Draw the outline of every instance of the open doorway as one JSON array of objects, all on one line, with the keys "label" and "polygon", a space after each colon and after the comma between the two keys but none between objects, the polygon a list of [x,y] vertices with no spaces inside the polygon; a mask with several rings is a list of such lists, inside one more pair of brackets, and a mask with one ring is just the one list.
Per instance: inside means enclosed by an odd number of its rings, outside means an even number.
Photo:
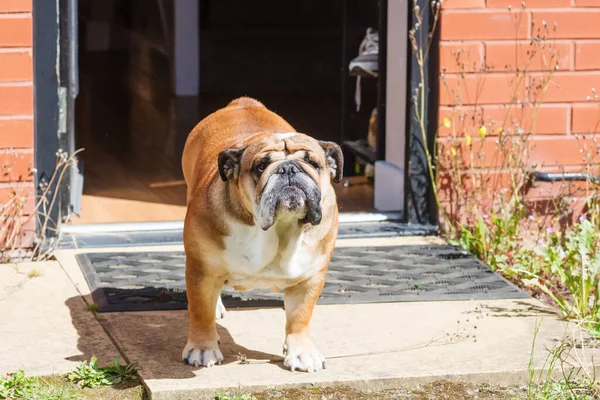
[{"label": "open doorway", "polygon": [[[360,110],[355,106],[356,77],[349,74],[348,64],[356,55],[368,28],[377,29],[379,17],[378,2],[338,0],[323,3],[317,0],[290,3],[273,0],[264,0],[259,3],[240,0],[79,0],[79,62],[80,90],[76,105],[76,147],[86,149],[81,154],[84,182],[80,216],[72,218],[72,223],[109,223],[183,220],[185,213],[185,186],[180,166],[181,154],[187,134],[198,121],[235,98],[244,95],[256,98],[283,117],[298,130],[321,140],[329,140],[340,143],[367,139],[373,109],[377,107],[377,80],[363,78],[360,87]],[[373,211],[373,180],[364,162],[345,146],[347,180],[336,186],[341,212]],[[195,29],[178,29],[181,15],[187,15],[187,23],[196,21]],[[193,71],[180,65],[186,59],[192,60]],[[178,57],[181,46],[189,52],[188,57]]]}]

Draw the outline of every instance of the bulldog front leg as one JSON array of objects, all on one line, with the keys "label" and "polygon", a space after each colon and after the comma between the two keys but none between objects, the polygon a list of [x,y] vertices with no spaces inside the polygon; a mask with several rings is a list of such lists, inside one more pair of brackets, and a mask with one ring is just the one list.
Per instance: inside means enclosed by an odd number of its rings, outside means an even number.
[{"label": "bulldog front leg", "polygon": [[186,268],[186,286],[188,302],[188,308],[190,323],[187,343],[182,352],[182,361],[195,366],[210,367],[221,362],[224,358],[218,346],[219,338],[216,328],[216,309],[223,283],[222,279],[214,276],[203,275],[197,265],[193,265],[194,261],[188,261]]},{"label": "bulldog front leg", "polygon": [[310,323],[314,307],[323,288],[325,280],[325,273],[319,273],[319,274],[297,285],[284,290],[284,303],[286,315],[286,337],[284,345],[284,366],[291,369],[291,371],[299,370],[309,372],[317,371],[325,368],[325,359],[317,350],[310,337]]}]

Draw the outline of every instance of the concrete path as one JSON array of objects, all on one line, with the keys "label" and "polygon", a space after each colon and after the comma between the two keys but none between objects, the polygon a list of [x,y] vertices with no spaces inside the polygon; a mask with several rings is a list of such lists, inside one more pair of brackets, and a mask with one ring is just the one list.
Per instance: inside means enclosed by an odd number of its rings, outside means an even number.
[{"label": "concrete path", "polygon": [[[259,389],[276,386],[345,384],[369,388],[419,384],[441,379],[500,384],[523,384],[527,382],[530,352],[534,339],[534,325],[544,317],[535,345],[534,366],[542,369],[548,353],[545,349],[557,345],[566,327],[536,301],[495,300],[482,302],[438,302],[318,306],[315,311],[312,328],[315,343],[327,360],[327,370],[316,373],[289,372],[282,367],[281,349],[284,337],[285,316],[282,309],[267,309],[229,311],[224,320],[218,322],[222,353],[226,356],[224,365],[203,369],[186,366],[179,359],[187,334],[187,312],[156,312],[103,314],[110,332],[130,359],[140,361],[142,376],[154,399],[187,399],[197,395],[213,395],[219,388],[238,387]],[[590,366],[592,357],[599,358],[600,350],[589,349],[577,355]]]},{"label": "concrete path", "polygon": [[109,363],[114,356],[120,356],[118,351],[85,303],[59,264],[53,261],[22,264],[0,264],[0,375],[22,369],[29,375],[48,375],[65,373],[71,370],[82,360],[88,360],[92,355],[96,355],[101,363]]},{"label": "concrete path", "polygon": [[[106,363],[118,352],[113,341],[128,361],[139,361],[141,375],[153,399],[188,399],[203,395],[213,395],[219,389],[241,386],[255,389],[274,386],[347,384],[362,387],[377,387],[419,384],[442,378],[446,379],[499,384],[526,384],[536,322],[542,322],[535,342],[534,367],[541,370],[548,354],[546,348],[552,348],[567,334],[582,334],[577,329],[571,329],[535,300],[511,300],[402,303],[316,306],[312,329],[316,345],[327,359],[327,370],[316,373],[289,372],[282,367],[281,349],[284,338],[285,317],[282,309],[229,310],[224,320],[218,321],[223,351],[226,359],[223,365],[208,369],[200,369],[184,365],[179,358],[187,336],[187,313],[182,311],[97,314],[97,321],[83,301],[90,292],[74,258],[75,249],[58,253],[56,262],[19,266],[19,274],[13,266],[0,266],[0,374],[22,368],[29,374],[61,373],[73,368],[76,360],[88,359],[93,353]],[[592,357],[600,358],[600,349],[573,350],[571,363],[590,366]],[[375,241],[340,241],[339,246],[400,244],[398,239]],[[27,270],[33,267],[41,271],[41,277],[27,278]],[[153,251],[173,251],[177,246],[145,249]],[[416,245],[421,239],[404,239]]]}]

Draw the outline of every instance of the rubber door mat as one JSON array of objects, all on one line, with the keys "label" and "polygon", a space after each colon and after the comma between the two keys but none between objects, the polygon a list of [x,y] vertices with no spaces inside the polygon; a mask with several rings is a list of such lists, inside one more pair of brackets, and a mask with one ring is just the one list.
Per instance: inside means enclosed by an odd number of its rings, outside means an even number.
[{"label": "rubber door mat", "polygon": [[[413,301],[470,300],[524,298],[529,296],[502,277],[496,274],[471,254],[457,247],[445,245],[358,247],[336,248],[329,266],[327,280],[318,304],[340,304]],[[78,253],[77,258],[92,291],[93,298],[100,312],[187,309],[184,274],[185,258],[184,252],[112,252],[108,253]],[[253,291],[240,293],[224,287],[222,295],[225,306],[231,308],[265,306],[283,306],[283,294],[266,291]]]}]

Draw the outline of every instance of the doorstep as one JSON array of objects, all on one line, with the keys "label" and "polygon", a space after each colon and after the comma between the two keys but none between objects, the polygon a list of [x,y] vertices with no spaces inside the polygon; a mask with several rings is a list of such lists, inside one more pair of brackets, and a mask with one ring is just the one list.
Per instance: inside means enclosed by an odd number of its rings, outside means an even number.
[{"label": "doorstep", "polygon": [[[152,399],[187,399],[202,396],[214,396],[217,391],[240,386],[247,390],[304,385],[349,385],[365,389],[416,385],[441,379],[502,385],[525,384],[528,378],[530,357],[536,323],[542,322],[536,339],[532,366],[537,370],[543,369],[548,355],[547,349],[554,347],[570,329],[579,334],[577,328],[558,319],[555,314],[537,300],[527,298],[471,301],[417,302],[335,305],[317,305],[312,324],[312,333],[316,345],[327,359],[327,369],[316,373],[289,372],[282,367],[282,346],[284,338],[285,316],[282,308],[264,308],[229,310],[224,319],[217,321],[225,361],[223,365],[207,369],[200,369],[185,365],[180,360],[181,350],[186,341],[188,323],[186,311],[155,311],[99,313],[97,317],[119,349],[129,361],[139,361],[139,371]],[[338,246],[373,246],[444,243],[437,237],[357,239],[338,240]],[[57,258],[80,292],[89,297],[89,289],[75,259],[75,254],[91,249],[58,251]],[[92,249],[99,252],[116,251],[182,251],[182,246],[145,247]],[[582,365],[592,369],[592,359],[600,357],[600,349],[576,350]]]}]

